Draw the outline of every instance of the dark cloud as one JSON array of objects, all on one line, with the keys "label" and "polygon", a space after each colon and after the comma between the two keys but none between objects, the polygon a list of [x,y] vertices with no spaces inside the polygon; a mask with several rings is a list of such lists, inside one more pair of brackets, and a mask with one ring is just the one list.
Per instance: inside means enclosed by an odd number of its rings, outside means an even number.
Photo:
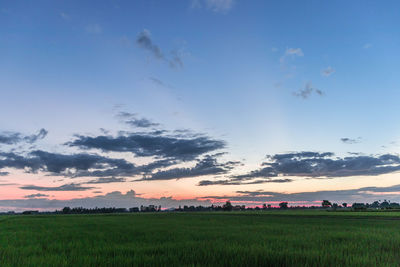
[{"label": "dark cloud", "polygon": [[137,37],[136,42],[140,48],[146,50],[152,54],[156,59],[164,61],[172,68],[174,68],[183,67],[183,63],[182,58],[178,50],[172,50],[170,53],[170,57],[165,56],[164,54],[158,45],[154,44],[153,40],[152,40],[150,31],[146,30],[141,31]]},{"label": "dark cloud", "polygon": [[341,138],[340,141],[346,144],[356,144],[361,142],[361,138],[359,137],[355,139],[353,138]]},{"label": "dark cloud", "polygon": [[206,136],[190,138],[183,138],[176,136],[163,136],[150,133],[129,133],[117,136],[118,137],[106,136],[99,136],[95,137],[85,136],[77,136],[77,138],[66,145],[78,147],[85,149],[99,149],[105,152],[130,152],[137,156],[144,157],[166,158],[184,161],[194,160],[199,156],[209,152],[225,148],[226,145],[224,141],[212,139]]},{"label": "dark cloud", "polygon": [[22,140],[21,135],[22,134],[17,133],[7,132],[4,132],[0,133],[0,144],[6,144],[8,145],[15,144],[21,141]]},{"label": "dark cloud", "polygon": [[294,181],[291,179],[259,179],[253,180],[246,182],[242,180],[235,178],[236,179],[216,180],[204,180],[200,181],[198,185],[200,186],[217,185],[245,185],[254,184],[273,183],[285,183]]},{"label": "dark cloud", "polygon": [[296,92],[293,93],[295,96],[300,97],[304,99],[306,99],[310,97],[312,93],[316,93],[316,94],[321,96],[324,95],[324,91],[323,93],[320,89],[314,88],[311,82],[307,82],[305,86],[301,89]]},{"label": "dark cloud", "polygon": [[153,42],[151,38],[151,33],[147,30],[143,30],[138,36],[136,40],[136,43],[142,48],[152,53],[152,55],[158,59],[164,59],[164,56],[160,49],[157,45],[153,44]]},{"label": "dark cloud", "polygon": [[121,119],[124,123],[128,124],[128,125],[140,128],[147,128],[160,126],[160,124],[159,123],[155,123],[148,119],[144,118],[138,118],[136,113],[123,112],[119,112],[117,115],[117,117]]},{"label": "dark cloud", "polygon": [[124,178],[108,177],[104,178],[100,178],[86,182],[83,183],[86,184],[100,184],[111,183],[124,182],[127,180]]},{"label": "dark cloud", "polygon": [[9,175],[9,172],[0,172],[0,176],[5,176]]},{"label": "dark cloud", "polygon": [[253,203],[257,202],[261,203],[286,201],[291,202],[302,202],[306,204],[312,204],[313,201],[318,207],[323,199],[327,199],[332,202],[336,202],[340,204],[344,202],[350,203],[359,202],[370,202],[384,198],[385,199],[400,200],[400,184],[388,187],[365,187],[356,189],[338,190],[328,190],[294,193],[284,193],[260,190],[254,191],[236,191],[237,195],[225,196],[207,196],[202,199],[229,199],[234,202],[236,201]]},{"label": "dark cloud", "polygon": [[175,168],[163,171],[160,171],[147,175],[138,181],[149,180],[166,180],[186,178],[197,177],[207,175],[214,175],[225,174],[229,172],[235,165],[239,164],[239,162],[232,162],[232,161],[224,163],[218,163],[215,157],[207,155],[202,160],[198,160],[195,166],[190,168]]},{"label": "dark cloud", "polygon": [[24,196],[24,198],[30,198],[28,199],[38,198],[49,197],[49,195],[40,193],[36,193],[38,194],[32,194]]},{"label": "dark cloud", "polygon": [[24,136],[23,134],[14,132],[4,132],[0,133],[0,144],[12,145],[15,144],[23,142],[29,143],[31,144],[41,139],[45,138],[48,133],[48,131],[44,129],[40,129],[40,130],[37,134],[33,134],[28,136]]},{"label": "dark cloud", "polygon": [[159,126],[159,124],[157,123],[155,123],[147,119],[143,118],[139,119],[137,119],[129,120],[125,121],[125,123],[129,124],[129,125],[141,128],[146,128]]},{"label": "dark cloud", "polygon": [[134,113],[122,111],[120,112],[119,112],[116,116],[123,119],[128,119],[137,118],[135,117],[139,114],[135,113]]},{"label": "dark cloud", "polygon": [[239,184],[279,182],[290,182],[290,179],[281,179],[275,180],[276,177],[288,176],[314,178],[330,178],[356,176],[369,176],[378,175],[396,172],[400,170],[400,159],[398,155],[386,154],[378,156],[363,156],[361,155],[341,158],[335,157],[333,153],[301,152],[296,153],[278,154],[267,157],[268,161],[263,163],[261,169],[252,171],[246,174],[231,176],[229,180],[215,181],[203,181],[198,185],[204,185],[221,184],[225,185],[234,184]]},{"label": "dark cloud", "polygon": [[32,135],[24,137],[24,140],[29,143],[33,143],[39,140],[43,139],[47,136],[48,132],[48,131],[42,128],[37,134]]},{"label": "dark cloud", "polygon": [[65,184],[60,186],[52,187],[41,186],[29,185],[19,187],[20,189],[27,190],[46,191],[85,191],[90,190],[95,188],[96,187],[91,187],[81,186],[80,184],[76,184],[73,183],[69,184]]},{"label": "dark cloud", "polygon": [[56,174],[71,177],[91,176],[104,177],[130,175],[139,173],[134,164],[128,162],[122,159],[115,159],[101,156],[94,154],[88,154],[84,153],[67,155],[61,154],[51,153],[39,150],[30,152],[27,156],[8,153],[0,152],[0,168],[9,168],[22,169],[30,173],[34,173],[38,171],[48,172],[52,174]]}]

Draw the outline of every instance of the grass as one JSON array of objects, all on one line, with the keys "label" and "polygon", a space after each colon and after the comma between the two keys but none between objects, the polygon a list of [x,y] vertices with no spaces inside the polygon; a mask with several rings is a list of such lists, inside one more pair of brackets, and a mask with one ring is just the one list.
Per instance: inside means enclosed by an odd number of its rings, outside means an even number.
[{"label": "grass", "polygon": [[0,220],[0,266],[6,266],[400,266],[400,218],[396,212],[365,213],[310,211],[284,211],[280,212],[173,213],[137,214],[85,215],[55,215],[9,216]]}]

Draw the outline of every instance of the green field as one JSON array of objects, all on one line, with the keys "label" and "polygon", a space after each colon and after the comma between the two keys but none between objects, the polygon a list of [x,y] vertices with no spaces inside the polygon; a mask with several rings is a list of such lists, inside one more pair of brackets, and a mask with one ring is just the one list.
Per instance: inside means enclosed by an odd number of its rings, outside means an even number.
[{"label": "green field", "polygon": [[276,211],[278,212],[171,213],[92,215],[58,215],[6,216],[0,217],[0,266],[232,266],[400,266],[400,214],[396,212],[375,212],[367,213],[311,211]]}]

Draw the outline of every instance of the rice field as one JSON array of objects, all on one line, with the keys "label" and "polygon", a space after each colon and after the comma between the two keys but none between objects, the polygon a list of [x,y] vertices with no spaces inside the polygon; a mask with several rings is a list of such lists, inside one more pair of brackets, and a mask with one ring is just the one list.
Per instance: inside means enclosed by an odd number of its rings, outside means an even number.
[{"label": "rice field", "polygon": [[20,215],[0,217],[0,266],[400,266],[400,214],[396,212],[355,212],[295,211],[267,212],[153,213],[96,215]]}]

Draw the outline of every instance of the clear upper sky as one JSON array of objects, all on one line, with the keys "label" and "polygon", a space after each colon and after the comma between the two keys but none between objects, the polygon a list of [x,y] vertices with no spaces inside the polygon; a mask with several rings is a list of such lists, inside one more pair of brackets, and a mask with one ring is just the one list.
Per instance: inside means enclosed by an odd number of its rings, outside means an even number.
[{"label": "clear upper sky", "polygon": [[252,1],[226,0],[158,1],[12,1],[2,0],[0,6],[0,209],[55,208],[65,205],[130,205],[134,203],[161,203],[164,207],[188,203],[200,204],[228,198],[240,203],[259,203],[287,200],[307,204],[327,198],[337,201],[367,201],[384,198],[400,201],[398,183],[400,132],[399,83],[400,3],[396,1]]}]

